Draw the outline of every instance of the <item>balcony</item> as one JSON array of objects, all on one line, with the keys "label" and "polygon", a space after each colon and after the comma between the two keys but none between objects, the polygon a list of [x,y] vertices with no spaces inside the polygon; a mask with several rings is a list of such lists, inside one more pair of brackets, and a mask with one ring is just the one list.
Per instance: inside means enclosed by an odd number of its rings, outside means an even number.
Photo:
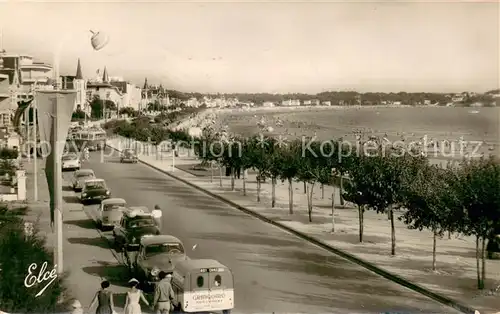
[{"label": "balcony", "polygon": [[43,63],[35,63],[31,64],[27,64],[21,65],[19,67],[22,71],[25,70],[45,71],[49,71],[53,69],[52,65],[47,64]]}]

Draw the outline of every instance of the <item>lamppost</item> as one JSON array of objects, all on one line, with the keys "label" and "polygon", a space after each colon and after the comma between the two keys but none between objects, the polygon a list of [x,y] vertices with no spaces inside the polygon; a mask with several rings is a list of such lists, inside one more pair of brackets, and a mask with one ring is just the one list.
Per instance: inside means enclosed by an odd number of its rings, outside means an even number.
[{"label": "lamppost", "polygon": [[[32,104],[33,111],[32,109],[33,115],[33,131],[34,155],[34,167],[33,165],[34,173],[34,181],[33,179],[34,187],[34,202],[38,201],[38,169],[37,164],[38,158],[38,145],[37,122],[37,108],[35,95],[36,91],[36,88],[38,81],[37,79],[32,86],[33,101]],[[30,148],[30,152],[31,154],[31,150]],[[29,108],[28,111],[29,113]]]}]

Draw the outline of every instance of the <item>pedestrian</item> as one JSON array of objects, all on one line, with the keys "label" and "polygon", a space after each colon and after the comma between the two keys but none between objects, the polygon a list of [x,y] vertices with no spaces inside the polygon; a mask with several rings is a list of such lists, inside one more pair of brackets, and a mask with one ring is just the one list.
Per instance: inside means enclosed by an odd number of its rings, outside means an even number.
[{"label": "pedestrian", "polygon": [[157,203],[154,207],[154,209],[152,212],[153,217],[155,221],[155,222],[160,230],[161,232],[162,226],[162,221],[161,219],[162,215],[162,211],[159,205]]},{"label": "pedestrian", "polygon": [[96,314],[112,314],[114,311],[113,293],[109,289],[110,285],[109,281],[105,280],[101,284],[101,288],[95,295],[89,307],[89,311],[97,302]]},{"label": "pedestrian", "polygon": [[140,314],[142,313],[140,303],[138,303],[142,300],[148,307],[150,305],[144,296],[143,292],[137,288],[137,287],[139,283],[138,279],[132,278],[129,282],[131,288],[130,289],[127,293],[125,307],[125,314]]},{"label": "pedestrian", "polygon": [[162,271],[159,274],[159,278],[160,280],[156,286],[155,291],[154,297],[153,306],[156,310],[156,314],[169,314],[175,296],[170,281],[171,275],[167,276],[166,272]]},{"label": "pedestrian", "polygon": [[84,312],[81,304],[78,300],[74,300],[71,305],[72,310],[71,313],[72,314],[83,314]]}]

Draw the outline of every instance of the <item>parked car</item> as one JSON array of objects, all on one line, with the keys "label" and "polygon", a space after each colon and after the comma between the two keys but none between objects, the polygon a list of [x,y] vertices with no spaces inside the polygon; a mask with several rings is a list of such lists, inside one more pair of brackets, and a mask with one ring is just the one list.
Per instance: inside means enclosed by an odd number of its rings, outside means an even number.
[{"label": "parked car", "polygon": [[122,163],[127,162],[136,163],[138,162],[138,158],[136,153],[135,150],[131,149],[127,149],[123,150],[120,156],[120,162]]},{"label": "parked car", "polygon": [[112,196],[106,184],[104,179],[98,179],[94,178],[85,181],[81,194],[81,200],[82,204],[88,204],[94,202],[100,202],[105,199],[108,199]]},{"label": "parked car", "polygon": [[101,204],[97,210],[97,224],[98,228],[102,230],[110,228],[110,229],[114,229],[115,226],[119,224],[124,211],[126,206],[126,201],[121,198],[110,198],[102,201]]},{"label": "parked car", "polygon": [[75,172],[72,181],[73,190],[77,192],[82,190],[85,181],[96,177],[94,171],[90,169],[80,169]]},{"label": "parked car", "polygon": [[172,273],[176,263],[188,259],[182,242],[177,238],[171,235],[144,235],[140,240],[138,250],[125,250],[125,254],[126,262],[134,276],[143,282],[148,283],[153,283],[159,280],[158,275],[160,271],[164,271],[168,273]]},{"label": "parked car", "polygon": [[129,207],[124,211],[119,225],[114,228],[113,235],[116,249],[121,250],[125,248],[128,250],[136,250],[139,246],[141,237],[145,235],[159,235],[160,231],[156,223],[152,214],[140,208]]},{"label": "parked car", "polygon": [[62,156],[62,171],[70,171],[79,170],[81,166],[81,162],[80,159],[77,154],[71,153],[67,154]]}]

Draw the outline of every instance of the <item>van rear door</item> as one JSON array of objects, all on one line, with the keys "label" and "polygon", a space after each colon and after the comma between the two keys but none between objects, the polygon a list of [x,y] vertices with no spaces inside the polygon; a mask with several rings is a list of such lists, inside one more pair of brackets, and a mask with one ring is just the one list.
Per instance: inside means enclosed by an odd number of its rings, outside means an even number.
[{"label": "van rear door", "polygon": [[233,282],[233,279],[231,274],[228,269],[222,268],[211,268],[209,272],[209,279],[210,301],[210,309],[216,311],[231,309],[234,307]]},{"label": "van rear door", "polygon": [[184,311],[189,313],[196,312],[200,312],[205,311],[210,308],[210,301],[209,278],[209,274],[208,269],[200,269],[199,271],[191,273],[191,281],[190,283],[191,287],[191,291],[188,293],[185,292],[184,301],[184,305],[183,307]]}]

